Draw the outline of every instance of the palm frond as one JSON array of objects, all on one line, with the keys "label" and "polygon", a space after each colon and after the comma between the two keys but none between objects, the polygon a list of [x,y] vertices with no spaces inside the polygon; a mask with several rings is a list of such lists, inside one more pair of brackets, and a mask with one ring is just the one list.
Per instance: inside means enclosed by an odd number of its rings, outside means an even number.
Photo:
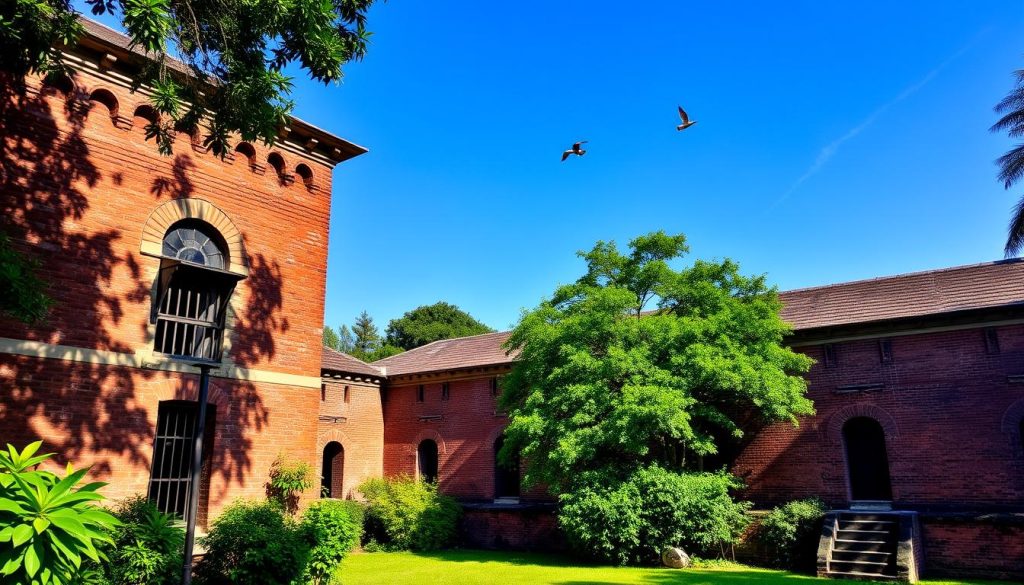
[{"label": "palm frond", "polygon": [[1008,189],[1024,176],[1024,144],[1018,144],[1017,146],[998,158],[996,162],[1000,169],[998,176],[999,180],[1003,181],[1004,187]]},{"label": "palm frond", "polygon": [[1008,113],[998,120],[989,130],[993,132],[1006,131],[1009,136],[1013,138],[1024,136],[1024,108],[1019,108]]},{"label": "palm frond", "polygon": [[1012,215],[1008,227],[1008,238],[1004,250],[1005,256],[1009,258],[1018,255],[1024,247],[1024,197],[1014,206]]}]

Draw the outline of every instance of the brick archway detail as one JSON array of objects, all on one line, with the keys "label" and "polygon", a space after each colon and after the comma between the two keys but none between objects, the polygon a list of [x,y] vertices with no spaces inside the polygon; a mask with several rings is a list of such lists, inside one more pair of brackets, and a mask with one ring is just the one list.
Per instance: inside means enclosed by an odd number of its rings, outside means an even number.
[{"label": "brick archway detail", "polygon": [[416,452],[421,442],[427,439],[433,440],[438,445],[438,455],[447,454],[446,446],[443,438],[436,430],[430,429],[424,429],[416,437],[413,443],[413,452]]},{"label": "brick archway detail", "polygon": [[227,268],[230,272],[248,277],[248,266],[241,233],[227,215],[211,203],[201,199],[183,198],[165,202],[152,212],[143,227],[140,252],[145,255],[156,257],[162,256],[163,239],[169,228],[175,223],[184,219],[196,219],[209,224],[220,233],[227,245],[228,264]]},{"label": "brick archway detail", "polygon": [[1024,399],[1018,399],[1009,406],[1002,417],[1001,425],[1001,429],[1009,438],[1011,446],[1014,448],[1014,453],[1019,456],[1024,456],[1024,436],[1021,435],[1021,427],[1024,420]]},{"label": "brick archway detail", "polygon": [[862,417],[871,418],[880,424],[884,432],[886,441],[890,442],[899,438],[898,427],[895,420],[889,412],[875,404],[860,404],[845,407],[834,413],[829,419],[826,429],[826,440],[834,444],[842,444],[842,429],[846,422],[853,418]]}]

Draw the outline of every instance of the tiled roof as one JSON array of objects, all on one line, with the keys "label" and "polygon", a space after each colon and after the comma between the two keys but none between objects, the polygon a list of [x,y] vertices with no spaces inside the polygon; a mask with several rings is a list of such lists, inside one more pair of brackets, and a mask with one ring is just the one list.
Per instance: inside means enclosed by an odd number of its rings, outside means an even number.
[{"label": "tiled roof", "polygon": [[899,275],[782,292],[780,296],[783,303],[782,317],[797,331],[823,327],[830,327],[935,315],[975,309],[993,308],[1024,303],[1024,260],[1005,260],[994,262]]},{"label": "tiled roof", "polygon": [[350,355],[335,350],[325,346],[322,351],[322,357],[321,368],[326,370],[356,374],[368,375],[378,377],[382,377],[381,371],[377,368]]},{"label": "tiled roof", "polygon": [[[1008,260],[893,276],[780,292],[783,304],[782,317],[797,331],[937,315],[968,310],[1004,307],[1024,304],[1024,260]],[[511,332],[499,332],[436,342],[372,363],[384,370],[387,376],[511,363],[515,356],[507,356],[501,347]]]},{"label": "tiled roof", "polygon": [[373,365],[381,368],[387,376],[399,375],[416,372],[426,372],[509,363],[515,358],[506,354],[502,346],[511,333],[506,331],[438,341],[374,362]]}]

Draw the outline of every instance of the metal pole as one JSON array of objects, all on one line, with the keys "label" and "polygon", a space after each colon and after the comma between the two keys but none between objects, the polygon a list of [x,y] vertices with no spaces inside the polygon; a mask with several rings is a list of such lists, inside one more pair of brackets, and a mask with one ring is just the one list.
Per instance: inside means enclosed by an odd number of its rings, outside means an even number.
[{"label": "metal pole", "polygon": [[190,585],[192,577],[193,555],[200,486],[200,478],[202,470],[203,442],[205,430],[210,366],[199,364],[200,374],[200,381],[198,401],[198,418],[193,439],[193,453],[188,505],[186,517],[186,530],[182,584]]}]

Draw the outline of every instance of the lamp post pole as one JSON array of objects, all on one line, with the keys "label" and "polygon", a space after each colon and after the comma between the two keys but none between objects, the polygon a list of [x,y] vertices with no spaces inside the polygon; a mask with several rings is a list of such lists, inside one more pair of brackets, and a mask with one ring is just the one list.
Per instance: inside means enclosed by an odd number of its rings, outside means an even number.
[{"label": "lamp post pole", "polygon": [[203,364],[196,364],[200,371],[200,380],[198,402],[199,412],[193,440],[193,453],[189,493],[189,499],[186,517],[186,529],[182,585],[190,585],[192,578],[193,555],[200,486],[200,479],[202,470],[203,440],[205,432],[206,416],[210,370],[212,366]]}]

